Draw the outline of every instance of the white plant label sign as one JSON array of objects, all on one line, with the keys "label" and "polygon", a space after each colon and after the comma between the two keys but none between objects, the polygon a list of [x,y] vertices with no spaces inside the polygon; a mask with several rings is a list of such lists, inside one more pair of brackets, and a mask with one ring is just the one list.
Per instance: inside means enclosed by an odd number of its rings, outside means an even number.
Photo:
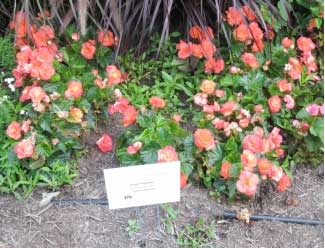
[{"label": "white plant label sign", "polygon": [[104,169],[104,176],[108,200],[109,202],[109,209],[113,209],[133,207],[180,201],[180,161],[175,161],[173,162],[159,163],[108,169]]}]

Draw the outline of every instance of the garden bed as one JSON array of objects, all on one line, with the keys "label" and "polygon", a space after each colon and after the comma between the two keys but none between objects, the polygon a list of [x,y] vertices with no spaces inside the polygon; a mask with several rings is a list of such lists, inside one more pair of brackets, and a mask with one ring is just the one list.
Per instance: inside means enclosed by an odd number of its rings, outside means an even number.
[{"label": "garden bed", "polygon": [[[78,0],[78,10],[74,10],[73,0],[57,6],[51,0],[51,12],[41,10],[41,5],[26,0],[12,17],[6,35],[0,39],[0,247],[186,247],[322,247],[324,241],[323,226],[302,225],[248,220],[243,213],[323,220],[324,198],[324,104],[323,3],[318,0],[308,5],[299,0],[273,5],[271,0],[260,6],[246,1],[232,1],[221,7],[214,5],[212,1],[201,2],[201,15],[195,2],[169,1],[166,12],[161,14],[157,4],[153,14],[152,1],[146,1],[149,5],[128,1],[119,10],[109,5],[110,13],[117,13],[112,24],[102,15],[104,26],[90,24],[87,31],[87,10],[102,10],[99,0],[92,4]],[[105,201],[106,196],[103,169],[168,162],[180,161],[181,202],[110,211],[108,206],[40,204],[49,192],[58,191],[57,199],[101,199]],[[142,28],[146,30],[147,12],[155,16],[149,26],[154,25],[156,16],[165,18],[160,24],[140,37],[114,28],[122,12],[126,15],[135,5],[142,15]],[[59,12],[69,15],[64,9],[70,4],[73,12],[78,12],[78,21],[67,20],[66,27],[59,31],[56,21]],[[240,220],[220,219],[225,210],[243,214]],[[178,24],[169,30],[168,18],[179,15]],[[132,17],[123,31],[134,26],[137,33],[141,18],[133,24]],[[292,20],[297,20],[298,25],[291,27]],[[11,6],[9,0],[3,6]]]},{"label": "garden bed", "polygon": [[[82,205],[61,207],[50,205],[41,209],[38,205],[46,189],[38,188],[25,202],[21,203],[11,196],[1,196],[0,201],[0,247],[19,247],[23,246],[36,247],[151,247],[176,247],[177,235],[168,233],[161,222],[161,231],[157,230],[156,207],[140,207],[138,213],[136,208],[117,210],[109,210],[107,206],[90,205],[86,206]],[[294,170],[293,174],[294,178],[293,185],[287,192],[280,194],[271,188],[264,192],[261,200],[257,194],[256,199],[246,202],[236,202],[231,204],[223,200],[218,203],[208,195],[208,189],[189,185],[181,192],[181,202],[170,204],[178,213],[173,225],[179,235],[187,223],[193,225],[202,217],[208,224],[215,219],[216,225],[214,232],[217,238],[211,243],[211,247],[322,247],[324,241],[323,226],[313,226],[261,221],[248,224],[235,220],[220,222],[218,216],[224,211],[238,211],[247,207],[251,213],[297,217],[309,219],[323,219],[324,198],[323,183],[323,168],[316,169],[305,166]],[[103,169],[120,166],[113,153],[104,154],[97,152],[94,145],[101,133],[108,131],[113,134],[114,142],[121,131],[118,121],[112,118],[109,125],[102,126],[98,133],[89,133],[84,136],[83,143],[89,151],[87,155],[81,158],[78,164],[79,175],[74,181],[73,185],[62,187],[58,199],[93,199],[106,198],[105,185],[103,175]],[[138,219],[142,228],[130,238],[126,230],[129,219]],[[164,216],[163,210],[160,216]]]}]

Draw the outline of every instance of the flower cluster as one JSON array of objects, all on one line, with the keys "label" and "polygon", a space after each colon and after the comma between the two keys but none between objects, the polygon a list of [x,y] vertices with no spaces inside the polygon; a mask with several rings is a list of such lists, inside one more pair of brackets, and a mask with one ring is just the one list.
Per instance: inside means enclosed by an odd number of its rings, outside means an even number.
[{"label": "flower cluster", "polygon": [[213,42],[214,35],[212,29],[209,27],[204,27],[203,29],[197,26],[193,26],[190,30],[190,37],[200,42],[197,44],[191,42],[187,43],[182,40],[176,46],[178,53],[178,57],[181,59],[186,59],[192,56],[200,59],[205,58],[206,59],[205,64],[205,72],[211,74],[209,73],[213,73],[217,74],[223,71],[224,67],[224,60],[221,58],[215,58],[215,54],[217,51],[217,49]]},{"label": "flower cluster", "polygon": [[13,70],[13,74],[16,80],[15,87],[21,87],[25,78],[28,77],[34,78],[36,80],[43,80],[48,81],[55,74],[55,70],[53,66],[53,61],[57,54],[58,49],[55,43],[51,41],[54,37],[54,33],[50,26],[42,26],[36,33],[41,33],[45,36],[41,36],[34,40],[36,47],[34,49],[28,45],[24,45],[20,47],[20,51],[16,55],[17,63],[17,67]]},{"label": "flower cluster", "polygon": [[118,90],[117,93],[115,95],[117,99],[115,103],[108,106],[108,112],[111,114],[113,114],[117,112],[123,115],[123,120],[122,120],[124,127],[126,127],[136,122],[136,120],[138,112],[135,108],[135,107],[129,104],[130,103],[129,99],[125,98],[123,98],[121,93]]},{"label": "flower cluster", "polygon": [[[301,52],[301,56],[297,58],[298,57],[290,57],[285,67],[285,71],[292,80],[296,80],[300,78],[303,71],[303,66],[305,65],[307,69],[307,74],[310,75],[317,72],[318,68],[315,57],[312,52],[316,47],[315,43],[311,39],[307,37],[302,36],[297,39],[297,47]],[[284,51],[287,52],[287,49],[292,49],[295,47],[293,41],[286,36],[282,41],[282,46],[284,47]],[[316,81],[320,80],[320,76],[314,75],[312,79]]]},{"label": "flower cluster", "polygon": [[[15,145],[14,150],[14,151],[19,159],[28,158],[32,157],[34,153],[35,141],[35,135],[31,133],[30,137],[24,139]],[[12,139],[17,140],[21,140],[22,136],[28,134],[30,130],[31,120],[27,119],[20,124],[19,122],[15,121],[14,121],[7,127],[6,132],[7,136]]]}]

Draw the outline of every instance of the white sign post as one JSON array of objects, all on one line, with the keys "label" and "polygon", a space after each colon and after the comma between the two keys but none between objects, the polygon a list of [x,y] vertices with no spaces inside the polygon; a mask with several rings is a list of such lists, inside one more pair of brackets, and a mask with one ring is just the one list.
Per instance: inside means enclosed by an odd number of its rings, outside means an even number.
[{"label": "white sign post", "polygon": [[180,201],[180,161],[175,161],[173,162],[159,163],[108,169],[104,169],[104,175],[108,201],[109,201],[109,209],[114,209],[134,207]]}]

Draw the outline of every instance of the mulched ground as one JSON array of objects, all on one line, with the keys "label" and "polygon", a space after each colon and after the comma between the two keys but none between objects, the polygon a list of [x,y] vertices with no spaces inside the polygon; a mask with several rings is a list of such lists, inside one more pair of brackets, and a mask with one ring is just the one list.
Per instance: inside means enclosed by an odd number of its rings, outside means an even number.
[{"label": "mulched ground", "polygon": [[[38,247],[121,247],[158,248],[179,247],[176,245],[177,235],[168,235],[162,224],[158,226],[155,207],[142,207],[137,209],[109,210],[107,206],[69,206],[61,207],[50,205],[40,208],[39,203],[46,189],[38,189],[24,202],[19,202],[11,196],[5,195],[0,197],[0,248],[15,247],[33,248]],[[236,220],[220,222],[218,216],[224,211],[238,211],[246,207],[251,213],[258,214],[279,215],[312,219],[324,219],[324,174],[323,167],[316,169],[305,167],[299,167],[294,172],[294,179],[293,186],[286,192],[280,194],[270,189],[263,193],[263,196],[251,202],[230,204],[224,201],[218,203],[209,197],[206,189],[189,185],[181,192],[181,202],[170,205],[179,210],[174,226],[176,233],[180,232],[185,224],[193,224],[200,218],[204,218],[207,223],[216,220],[216,240],[209,244],[212,247],[251,248],[255,247],[276,248],[298,247],[305,248],[319,248],[324,246],[324,227],[261,221],[248,224]],[[119,166],[113,154],[102,154],[93,146],[104,131],[112,134],[113,138],[118,137],[120,130],[115,120],[111,120],[110,125],[102,128],[100,133],[92,133],[85,136],[84,142],[89,150],[88,155],[81,159],[78,166],[80,174],[71,186],[62,187],[58,199],[73,198],[106,198],[102,169]],[[125,229],[128,225],[127,221],[132,218],[138,219],[142,229],[131,238]]]}]

